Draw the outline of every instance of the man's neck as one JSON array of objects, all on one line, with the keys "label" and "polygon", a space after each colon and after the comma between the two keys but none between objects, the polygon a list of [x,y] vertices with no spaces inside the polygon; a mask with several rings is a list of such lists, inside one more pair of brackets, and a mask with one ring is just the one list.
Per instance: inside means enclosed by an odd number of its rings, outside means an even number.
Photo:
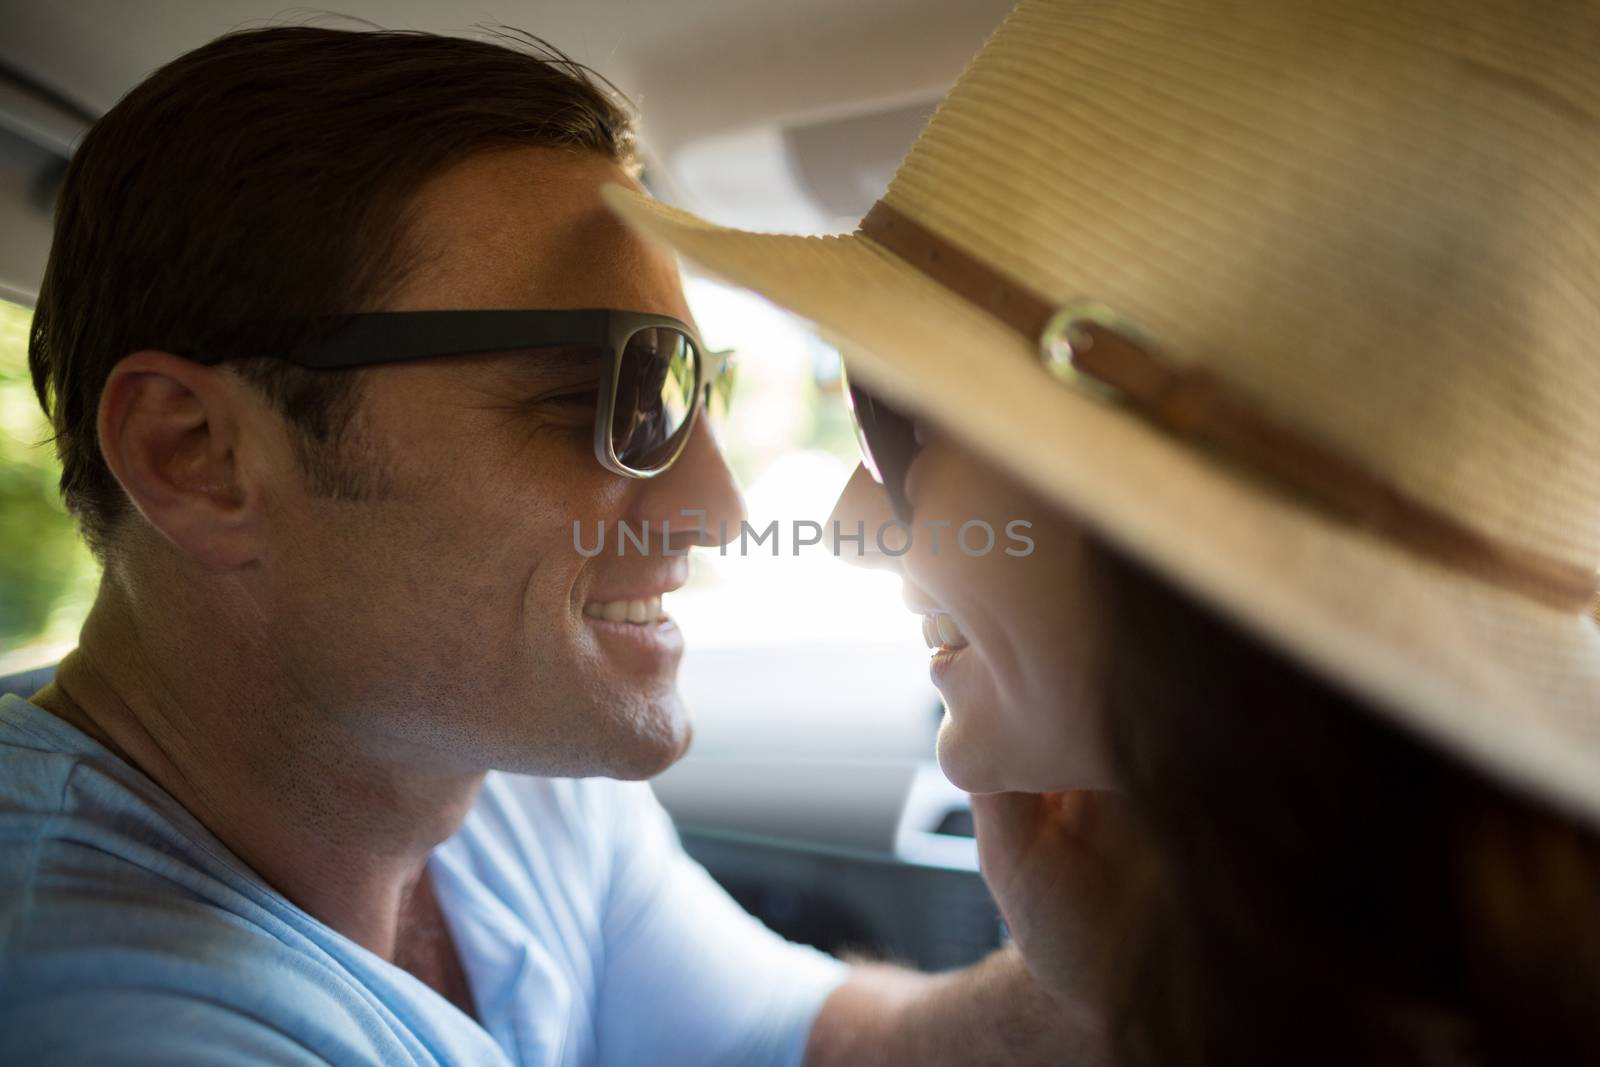
[{"label": "man's neck", "polygon": [[335,716],[287,697],[266,673],[238,669],[250,659],[234,650],[201,663],[175,663],[160,653],[103,589],[76,651],[61,662],[55,681],[35,702],[87,734],[155,781],[273,888],[318,919],[382,957],[394,960],[405,900],[416,885],[430,851],[458,828],[473,803],[484,775],[424,771],[377,757]]}]

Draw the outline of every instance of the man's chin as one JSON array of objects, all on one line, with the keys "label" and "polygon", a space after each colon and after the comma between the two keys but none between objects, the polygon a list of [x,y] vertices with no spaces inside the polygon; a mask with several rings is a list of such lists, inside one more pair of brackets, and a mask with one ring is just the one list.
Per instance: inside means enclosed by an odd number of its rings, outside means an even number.
[{"label": "man's chin", "polygon": [[601,776],[631,781],[653,778],[675,764],[687,753],[693,738],[693,722],[675,687],[669,685],[648,698],[622,701],[612,707],[600,726],[573,740],[577,761],[590,767],[583,776]]},{"label": "man's chin", "polygon": [[693,736],[693,723],[682,713],[670,717],[670,721],[662,723],[660,728],[638,737],[635,744],[616,754],[615,765],[606,772],[606,776],[624,780],[645,780],[655,777],[675,764],[688,752]]},{"label": "man's chin", "polygon": [[686,754],[694,733],[689,711],[673,683],[644,687],[592,685],[567,688],[567,693],[588,691],[584,697],[559,699],[554,693],[542,694],[543,699],[508,707],[496,716],[496,729],[477,738],[487,747],[488,767],[505,772],[555,778],[608,777],[623,780],[646,780],[669,768]]}]

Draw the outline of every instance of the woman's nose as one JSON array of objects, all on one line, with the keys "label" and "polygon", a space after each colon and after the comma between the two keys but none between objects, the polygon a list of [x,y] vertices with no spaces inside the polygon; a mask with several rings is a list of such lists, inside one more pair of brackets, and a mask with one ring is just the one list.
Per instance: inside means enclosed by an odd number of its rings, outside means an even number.
[{"label": "woman's nose", "polygon": [[863,466],[858,465],[847,482],[833,508],[826,525],[826,536],[836,555],[848,562],[869,567],[896,567],[908,532],[897,524],[886,493]]}]

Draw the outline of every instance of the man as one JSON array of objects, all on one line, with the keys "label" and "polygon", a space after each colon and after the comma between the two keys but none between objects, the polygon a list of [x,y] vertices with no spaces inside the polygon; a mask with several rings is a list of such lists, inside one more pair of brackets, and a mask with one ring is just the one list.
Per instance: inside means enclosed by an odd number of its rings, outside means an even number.
[{"label": "man", "polygon": [[[300,1064],[1057,1062],[1093,1035],[1007,951],[964,973],[933,978],[874,964],[848,967],[762,930],[682,854],[643,780],[682,755],[691,731],[673,684],[681,641],[656,599],[685,581],[683,551],[741,517],[741,497],[694,407],[714,367],[694,354],[675,266],[611,219],[598,190],[632,178],[627,115],[579,68],[558,56],[507,45],[418,35],[283,28],[228,35],[154,73],[90,131],[66,176],[29,359],[57,431],[65,495],[106,572],[79,646],[36,700],[0,703],[0,916],[7,954],[0,989],[0,1061],[23,1063]],[[651,522],[648,553],[575,552],[573,528]],[[1002,879],[1009,914],[1050,889],[1054,867],[1026,861]],[[694,382],[674,409],[665,397],[682,371]],[[399,312],[516,313],[399,318]]]}]

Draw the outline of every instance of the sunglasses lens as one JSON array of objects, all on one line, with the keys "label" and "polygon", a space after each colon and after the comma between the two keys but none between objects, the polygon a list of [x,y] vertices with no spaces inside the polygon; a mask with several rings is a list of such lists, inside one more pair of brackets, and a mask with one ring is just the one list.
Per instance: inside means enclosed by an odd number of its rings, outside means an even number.
[{"label": "sunglasses lens", "polygon": [[906,473],[918,449],[913,421],[865,390],[851,383],[844,377],[845,393],[866,469],[884,487],[897,518],[904,522],[911,521],[911,508],[905,497],[904,486]]},{"label": "sunglasses lens", "polygon": [[677,455],[687,431],[700,371],[699,354],[690,337],[673,327],[657,326],[640,329],[630,337],[624,348],[619,369],[611,431],[611,443],[618,461],[634,471],[655,471],[667,465]]}]

